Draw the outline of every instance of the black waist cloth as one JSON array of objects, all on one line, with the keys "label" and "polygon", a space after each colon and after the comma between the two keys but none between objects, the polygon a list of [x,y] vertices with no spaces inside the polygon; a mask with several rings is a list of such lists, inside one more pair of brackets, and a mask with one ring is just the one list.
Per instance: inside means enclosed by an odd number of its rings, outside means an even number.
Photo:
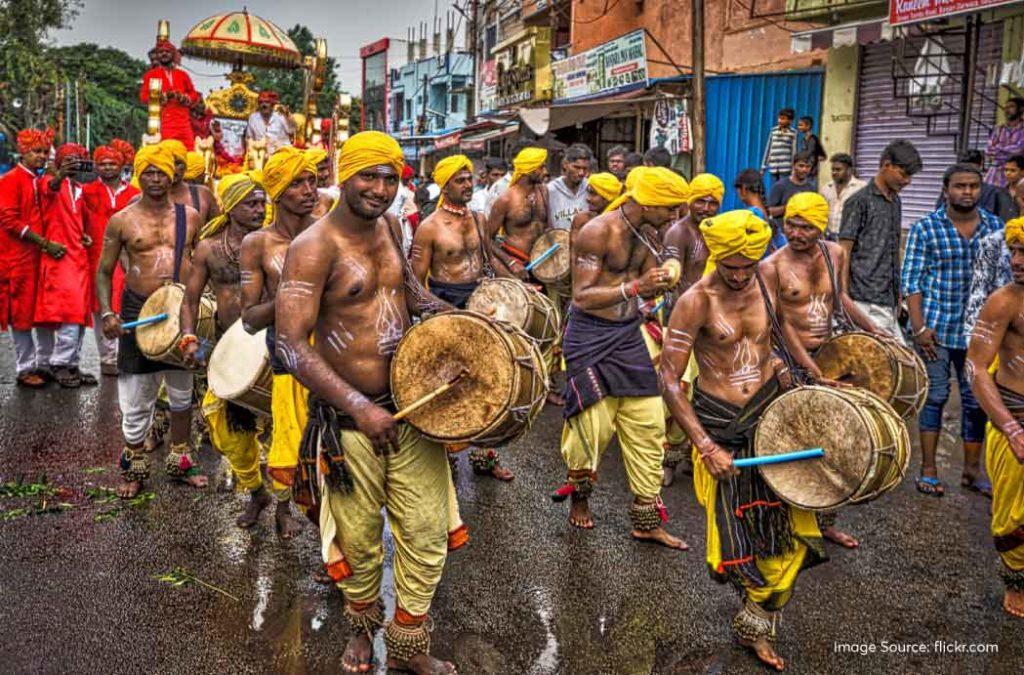
[{"label": "black waist cloth", "polygon": [[[168,370],[183,370],[183,368],[165,363],[148,359],[140,350],[137,343],[134,331],[130,331],[119,337],[118,366],[120,372],[128,374],[148,374]],[[126,286],[122,293],[121,318],[123,323],[138,320],[140,311],[148,298],[132,291]]]},{"label": "black waist cloth", "polygon": [[225,407],[227,426],[231,431],[241,433],[249,433],[257,431],[257,417],[255,413],[249,409],[229,401],[225,401],[226,405]]},{"label": "black waist cloth", "polygon": [[[764,480],[759,470],[747,468],[731,478],[719,480],[714,508],[716,523],[719,533],[723,569],[711,571],[716,579],[723,582],[730,578],[742,583],[761,587],[767,584],[756,565],[755,558],[777,556],[793,549],[794,545],[788,505],[780,500]],[[692,403],[695,414],[712,440],[720,446],[732,452],[735,459],[753,456],[753,436],[762,413],[780,392],[779,382],[774,378],[764,384],[742,408],[702,391],[697,380]]]},{"label": "black waist cloth", "polygon": [[458,309],[465,309],[467,303],[470,296],[479,285],[479,281],[475,281],[464,283],[454,283],[442,282],[432,278],[429,281],[429,291],[438,298],[452,305]]},{"label": "black waist cloth", "polygon": [[1019,421],[1024,421],[1024,395],[1014,391],[1002,385],[996,383],[997,389],[1003,402],[1007,409],[1014,418]]},{"label": "black waist cloth", "polygon": [[[308,419],[300,444],[297,477],[293,491],[293,498],[297,503],[310,508],[310,513],[319,514],[320,495],[317,480],[317,464],[320,459],[328,488],[348,493],[353,487],[352,478],[347,469],[344,450],[341,443],[341,431],[357,430],[354,419],[346,413],[335,408],[311,392],[308,398]],[[371,400],[377,405],[392,413],[398,412],[389,391]]]},{"label": "black waist cloth", "polygon": [[575,307],[570,307],[563,338],[563,354],[566,364],[566,375],[564,416],[568,420],[607,396],[620,397],[643,397],[660,395],[656,372],[640,331],[640,318],[636,317],[625,321],[614,321],[594,316]]},{"label": "black waist cloth", "polygon": [[265,340],[269,355],[269,360],[273,375],[277,375],[288,374],[288,371],[276,353],[276,337],[275,326],[272,324],[266,328]]}]

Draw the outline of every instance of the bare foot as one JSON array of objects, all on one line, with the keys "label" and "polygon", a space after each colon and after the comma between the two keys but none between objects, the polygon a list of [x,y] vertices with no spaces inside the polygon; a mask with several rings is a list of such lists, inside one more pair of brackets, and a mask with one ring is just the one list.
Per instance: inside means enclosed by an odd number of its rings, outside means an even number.
[{"label": "bare foot", "polygon": [[552,391],[548,393],[546,400],[549,404],[560,407],[565,405],[564,397],[557,393]]},{"label": "bare foot", "polygon": [[197,489],[202,489],[208,487],[208,477],[201,474],[193,474],[191,475],[185,475],[178,479],[181,483]]},{"label": "bare foot", "polygon": [[770,667],[778,671],[784,670],[785,664],[784,660],[775,651],[771,643],[765,638],[760,638],[753,642],[744,640],[740,641],[742,645],[754,651],[761,662]]},{"label": "bare foot", "polygon": [[660,527],[653,530],[645,531],[634,529],[631,534],[635,539],[659,544],[666,547],[685,551],[689,549],[688,544],[682,539],[672,536],[663,528]]},{"label": "bare foot", "polygon": [[323,585],[334,585],[335,583],[334,579],[327,572],[324,567],[320,567],[319,569],[315,570],[311,573],[311,577],[314,582]]},{"label": "bare foot", "polygon": [[1018,618],[1024,618],[1024,591],[1020,590],[1013,590],[1007,589],[1004,598],[1004,610],[1009,614]]},{"label": "bare foot", "polygon": [[663,487],[667,487],[673,484],[675,477],[675,467],[663,466],[663,475],[661,483]]},{"label": "bare foot", "polygon": [[849,549],[857,548],[859,545],[859,541],[851,535],[838,529],[834,526],[826,527],[822,532],[822,536],[826,539]]},{"label": "bare foot", "polygon": [[457,671],[455,667],[451,662],[441,661],[426,654],[418,654],[408,661],[404,663],[400,663],[392,659],[388,660],[388,667],[397,670],[416,673],[418,675],[456,675]]},{"label": "bare foot", "polygon": [[292,515],[290,509],[290,501],[278,502],[275,513],[275,525],[277,533],[280,539],[286,541],[291,540],[301,532],[301,525]]},{"label": "bare foot", "polygon": [[115,489],[117,496],[123,499],[130,499],[136,496],[142,488],[142,481],[134,481],[123,479],[121,481]]},{"label": "bare foot", "polygon": [[588,499],[579,497],[574,494],[571,498],[571,504],[569,518],[570,524],[581,529],[592,529],[594,526],[593,516],[589,508]]},{"label": "bare foot", "polygon": [[510,481],[514,479],[514,474],[508,468],[498,465],[497,465],[491,470],[490,475],[494,478],[500,481]]},{"label": "bare foot", "polygon": [[365,633],[351,637],[349,640],[342,657],[342,667],[344,672],[354,673],[369,672],[373,667],[373,650],[372,645]]},{"label": "bare foot", "polygon": [[236,521],[236,525],[243,529],[248,529],[254,526],[258,521],[260,514],[271,503],[271,497],[267,491],[261,488],[251,493],[250,501],[243,512]]}]

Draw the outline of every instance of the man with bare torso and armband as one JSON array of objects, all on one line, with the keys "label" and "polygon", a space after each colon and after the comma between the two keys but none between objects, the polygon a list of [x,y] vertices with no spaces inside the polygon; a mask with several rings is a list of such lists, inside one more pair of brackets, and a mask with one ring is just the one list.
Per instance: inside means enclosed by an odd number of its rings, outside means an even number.
[{"label": "man with bare torso and armband", "polygon": [[663,408],[655,370],[641,334],[639,300],[661,294],[670,284],[670,273],[658,266],[654,240],[657,226],[674,218],[687,190],[684,180],[666,168],[645,168],[634,189],[609,205],[609,211],[586,224],[578,233],[573,249],[573,296],[564,333],[563,352],[566,363],[565,416],[561,445],[568,472],[567,482],[552,495],[557,502],[571,497],[570,524],[583,530],[595,527],[589,503],[601,457],[613,435],[617,433],[633,501],[629,509],[633,538],[677,549],[687,549],[686,544],[663,529],[668,516],[660,497],[665,432]]},{"label": "man with bare torso and armband", "polygon": [[[846,292],[841,272],[846,262],[846,253],[838,244],[825,241],[824,236],[828,221],[829,206],[823,196],[814,192],[801,192],[790,198],[784,212],[783,229],[788,243],[764,261],[761,274],[778,290],[776,300],[788,347],[797,363],[804,368],[817,380],[822,380],[821,372],[813,357],[821,346],[832,334],[834,319],[838,319],[839,327],[844,330],[860,329],[883,337],[887,337],[852,300]],[[818,523],[825,538],[847,548],[859,546],[857,539],[835,527],[837,511],[818,513]]]},{"label": "man with bare torso and armband", "polygon": [[[417,228],[410,252],[411,265],[417,279],[437,297],[459,309],[464,309],[469,298],[482,279],[494,277],[489,250],[484,239],[482,218],[468,208],[473,186],[472,161],[463,155],[454,155],[441,160],[433,173],[434,181],[442,190],[437,209]],[[501,466],[497,450],[488,448],[474,448],[470,453],[470,463],[475,473],[490,476],[506,481],[514,478],[513,472]]]},{"label": "man with bare torso and armband", "polygon": [[603,172],[590,175],[588,181],[586,199],[587,209],[579,212],[572,219],[570,230],[570,247],[574,241],[579,231],[584,225],[603,213],[609,204],[621,195],[623,188],[622,184],[616,176],[607,172]]},{"label": "man with bare torso and armband", "polygon": [[[974,326],[967,353],[966,376],[979,403],[989,418],[986,439],[986,466],[993,488],[991,534],[1002,563],[1001,569],[1005,588],[1003,609],[1012,616],[1024,620],[1024,426],[1024,296],[1024,217],[1006,222],[1005,233],[1007,246],[1010,252],[1012,282],[993,293],[985,303]],[[989,370],[995,358],[998,365]]]},{"label": "man with bare torso and armband", "polygon": [[491,210],[488,220],[486,233],[494,255],[496,270],[499,274],[528,281],[532,278],[526,268],[530,261],[531,250],[538,237],[548,228],[548,193],[544,183],[547,176],[547,151],[541,148],[527,147],[520,151],[513,162],[514,172],[509,186],[497,200]]},{"label": "man with bare torso and armband", "polygon": [[[205,365],[210,353],[203,353],[195,334],[201,299],[208,282],[217,300],[216,321],[218,334],[223,334],[241,315],[240,251],[243,239],[250,232],[260,228],[264,221],[266,194],[251,173],[230,174],[221,179],[217,187],[224,213],[210,221],[203,229],[192,259],[191,271],[186,282],[185,295],[181,310],[180,324],[186,346],[183,351],[186,361],[194,365]],[[271,503],[271,497],[264,485],[260,463],[261,446],[257,437],[257,415],[245,407],[217,397],[209,387],[202,400],[202,409],[210,434],[211,445],[227,459],[240,489],[249,492],[250,501],[235,523],[243,529],[254,527],[263,509]]]},{"label": "man with bare torso and armband", "polygon": [[[118,394],[125,445],[119,461],[122,477],[116,493],[123,498],[135,497],[149,475],[149,458],[143,444],[152,422],[160,382],[165,384],[170,404],[170,446],[165,465],[168,475],[193,487],[206,487],[207,478],[199,474],[189,447],[192,403],[193,375],[190,371],[148,360],[140,351],[133,333],[122,330],[121,323],[136,319],[148,296],[168,282],[178,282],[187,277],[191,249],[200,225],[196,211],[170,203],[168,192],[174,173],[174,159],[165,146],[157,145],[141,148],[134,159],[134,171],[143,194],[138,201],[112,216],[106,229],[96,283],[104,333],[108,338],[120,337],[118,357]],[[127,270],[121,316],[111,311],[112,275],[123,249],[127,254]]]},{"label": "man with bare torso and armband", "polygon": [[[785,662],[773,649],[778,615],[791,596],[799,570],[825,558],[814,513],[786,505],[771,491],[758,470],[737,470],[732,459],[752,456],[752,437],[764,408],[780,393],[780,377],[787,369],[772,350],[784,344],[769,302],[775,291],[770,282],[757,276],[758,265],[771,237],[769,224],[748,211],[739,209],[705,220],[700,227],[710,254],[708,273],[677,301],[668,325],[660,372],[663,394],[673,416],[693,442],[694,486],[698,501],[706,509],[707,561],[713,580],[733,583],[744,597],[744,606],[731,622],[737,638],[767,665],[781,671]],[[692,352],[699,368],[691,403],[680,382]]]},{"label": "man with bare torso and armband", "polygon": [[[390,362],[400,340],[411,324],[410,314],[451,308],[424,290],[403,256],[400,241],[389,221],[382,217],[395,196],[403,163],[401,147],[387,135],[370,131],[357,134],[345,142],[338,159],[338,180],[343,194],[337,207],[295,239],[290,247],[276,296],[277,352],[287,366],[310,391],[309,425],[300,463],[299,490],[307,490],[318,500],[323,551],[336,544],[351,564],[351,575],[337,583],[344,596],[344,612],[354,631],[343,653],[342,666],[347,673],[372,670],[374,634],[384,625],[389,667],[431,674],[455,673],[454,665],[431,658],[428,612],[447,557],[450,471],[444,447],[421,436],[411,425],[394,420],[389,378]],[[394,619],[385,623],[382,585],[384,508],[394,537],[396,606]]]}]

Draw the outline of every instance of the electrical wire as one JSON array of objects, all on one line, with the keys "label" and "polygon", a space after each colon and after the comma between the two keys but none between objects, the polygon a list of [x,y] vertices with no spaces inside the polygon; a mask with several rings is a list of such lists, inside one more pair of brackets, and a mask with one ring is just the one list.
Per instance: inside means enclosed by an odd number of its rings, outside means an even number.
[{"label": "electrical wire", "polygon": [[600,14],[587,20],[573,19],[573,24],[590,24],[595,23],[608,15],[610,11],[614,9],[619,4],[620,0],[605,0],[605,4],[604,8]]}]

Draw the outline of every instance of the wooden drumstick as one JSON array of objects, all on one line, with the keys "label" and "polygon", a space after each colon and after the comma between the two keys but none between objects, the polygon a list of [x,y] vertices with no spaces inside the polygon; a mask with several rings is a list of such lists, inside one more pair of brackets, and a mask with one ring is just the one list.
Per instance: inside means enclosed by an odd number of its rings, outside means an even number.
[{"label": "wooden drumstick", "polygon": [[399,411],[393,416],[396,421],[400,421],[420,408],[429,403],[455,386],[469,371],[463,368],[456,376],[433,391],[425,395],[416,401]]}]

